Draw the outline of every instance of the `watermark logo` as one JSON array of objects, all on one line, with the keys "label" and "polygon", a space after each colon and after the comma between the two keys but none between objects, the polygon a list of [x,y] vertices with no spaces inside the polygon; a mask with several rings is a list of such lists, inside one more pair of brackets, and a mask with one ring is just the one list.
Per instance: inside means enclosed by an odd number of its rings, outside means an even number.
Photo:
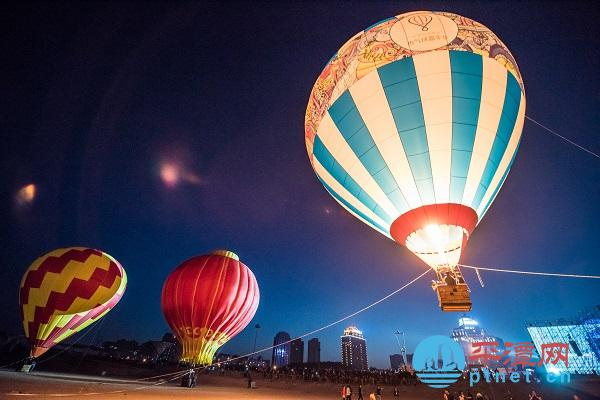
[{"label": "watermark logo", "polygon": [[[505,366],[510,367],[516,367],[520,365],[523,367],[533,367],[537,364],[532,360],[534,355],[535,347],[532,342],[517,342],[513,343],[509,342],[504,342],[504,350],[498,350],[499,343],[495,341],[490,341],[486,342],[472,342],[473,350],[472,354],[468,357],[470,362],[476,361],[483,364],[491,362],[501,363]],[[564,363],[565,370],[568,366],[569,343],[542,343],[538,366],[553,364],[556,365],[560,362]]]},{"label": "watermark logo", "polygon": [[433,388],[444,388],[454,383],[462,376],[462,372],[465,366],[465,356],[463,350],[460,345],[449,337],[438,335],[434,335],[425,339],[418,344],[414,352],[413,361],[413,367],[419,380]]},{"label": "watermark logo", "polygon": [[[456,382],[465,372],[468,376],[471,387],[480,382],[492,383],[521,382],[531,383],[535,368],[544,365],[547,371],[546,380],[550,383],[557,382],[566,383],[570,382],[570,375],[568,369],[569,343],[541,343],[539,361],[533,361],[536,348],[532,342],[505,342],[502,347],[497,341],[477,342],[470,343],[472,347],[466,358],[462,346],[448,336],[435,335],[425,339],[418,344],[415,350],[413,360],[413,367],[419,380],[433,388],[445,388]],[[467,359],[469,363],[469,368],[465,369]]]}]

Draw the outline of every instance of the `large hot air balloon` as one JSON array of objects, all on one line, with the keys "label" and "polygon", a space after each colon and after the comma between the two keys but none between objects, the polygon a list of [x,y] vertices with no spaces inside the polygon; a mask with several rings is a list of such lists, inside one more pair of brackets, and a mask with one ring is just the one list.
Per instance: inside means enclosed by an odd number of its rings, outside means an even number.
[{"label": "large hot air balloon", "polygon": [[31,357],[38,357],[55,344],[67,338],[101,318],[117,304],[123,295],[127,282],[125,270],[113,257],[99,250],[81,247],[59,248],[38,258],[32,263],[23,276],[20,288],[20,303],[24,332],[31,345]]},{"label": "large hot air balloon", "polygon": [[167,278],[162,289],[162,311],[169,325],[182,345],[182,355],[181,360],[193,365],[205,365],[210,364],[217,349],[244,329],[252,319],[258,307],[259,299],[259,288],[255,277],[251,270],[239,260],[238,256],[232,252],[218,249],[210,254],[194,257],[182,263]]},{"label": "large hot air balloon", "polygon": [[432,283],[443,310],[465,311],[471,309],[469,290],[457,266],[468,239],[498,193],[514,160],[520,141],[525,112],[525,96],[523,83],[514,58],[501,40],[485,26],[468,18],[445,12],[418,11],[399,15],[382,21],[359,33],[346,42],[325,67],[312,89],[305,117],[305,141],[313,169],[328,192],[353,215],[379,232],[405,246],[437,272],[438,280]]}]

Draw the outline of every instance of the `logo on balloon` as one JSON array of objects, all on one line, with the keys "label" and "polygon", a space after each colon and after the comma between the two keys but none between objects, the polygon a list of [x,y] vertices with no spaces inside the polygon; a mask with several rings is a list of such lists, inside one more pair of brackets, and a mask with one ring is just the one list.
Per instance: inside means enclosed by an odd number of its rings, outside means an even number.
[{"label": "logo on balloon", "polygon": [[390,29],[390,38],[397,44],[406,49],[413,51],[427,51],[440,48],[449,44],[457,37],[459,28],[455,21],[445,15],[429,13],[418,13],[411,14],[398,20]]},{"label": "logo on balloon", "polygon": [[431,16],[427,15],[416,15],[410,18],[409,17],[408,22],[414,25],[420,26],[422,31],[427,31],[428,29],[427,25],[431,22],[433,18]]},{"label": "logo on balloon", "polygon": [[222,345],[229,340],[228,336],[224,333],[216,331],[212,329],[204,327],[196,327],[182,326],[177,330],[180,337],[189,337],[204,338],[207,340],[211,340],[216,342],[220,345]]},{"label": "logo on balloon", "polygon": [[413,367],[419,380],[433,388],[444,388],[454,383],[462,376],[462,372],[465,366],[465,356],[461,346],[456,342],[447,336],[435,335],[425,339],[418,344],[415,350],[413,358]]}]

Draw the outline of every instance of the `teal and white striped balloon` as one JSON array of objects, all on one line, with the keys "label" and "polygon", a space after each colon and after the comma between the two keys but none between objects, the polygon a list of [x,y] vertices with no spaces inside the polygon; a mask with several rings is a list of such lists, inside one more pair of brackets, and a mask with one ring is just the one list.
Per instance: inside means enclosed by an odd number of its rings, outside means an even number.
[{"label": "teal and white striped balloon", "polygon": [[344,208],[374,229],[406,246],[433,268],[456,265],[468,238],[491,204],[507,176],[519,145],[525,113],[525,95],[522,80],[515,61],[507,48],[493,32],[477,22],[451,13],[420,11],[400,15],[381,21],[350,39],[327,64],[313,87],[306,114],[305,137],[310,160],[317,176],[327,190]]}]

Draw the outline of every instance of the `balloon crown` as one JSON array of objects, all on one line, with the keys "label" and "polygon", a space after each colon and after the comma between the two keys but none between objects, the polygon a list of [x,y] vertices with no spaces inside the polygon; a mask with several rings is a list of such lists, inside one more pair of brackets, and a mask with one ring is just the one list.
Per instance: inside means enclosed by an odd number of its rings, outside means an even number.
[{"label": "balloon crown", "polygon": [[218,249],[211,252],[212,255],[218,255],[228,257],[233,259],[239,261],[239,259],[238,255],[233,252],[228,250]]}]

